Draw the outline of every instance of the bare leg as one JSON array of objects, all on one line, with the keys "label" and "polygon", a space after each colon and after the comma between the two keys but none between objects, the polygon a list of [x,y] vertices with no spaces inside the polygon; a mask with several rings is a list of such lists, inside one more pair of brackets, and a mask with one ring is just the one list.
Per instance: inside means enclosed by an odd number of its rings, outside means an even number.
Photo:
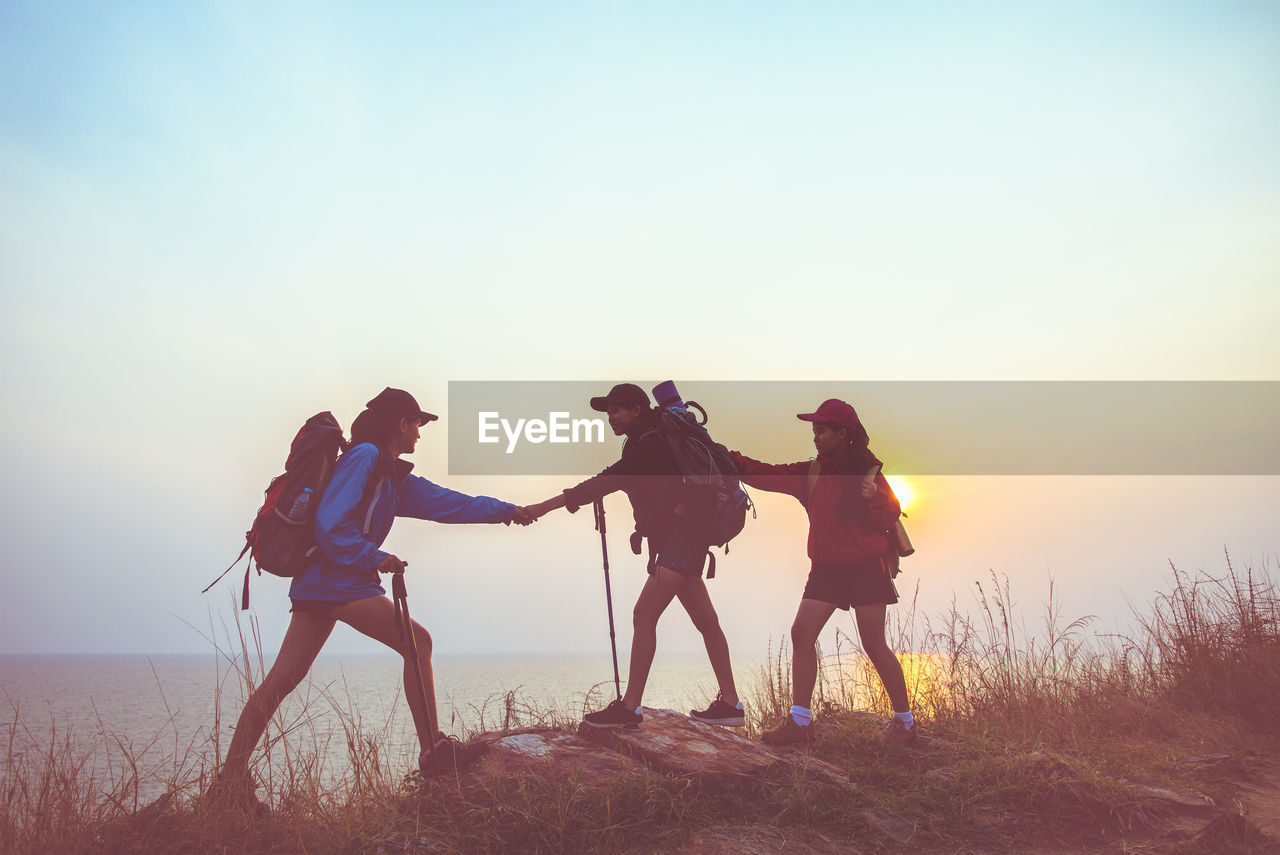
[{"label": "bare leg", "polygon": [[403,679],[405,693],[422,750],[434,746],[439,721],[437,713],[433,671],[431,663],[432,641],[428,632],[414,620],[413,627],[418,652],[417,664],[421,671],[426,699],[425,708],[416,689],[412,652],[408,644],[402,641],[398,628],[394,603],[389,597],[380,596],[362,599],[346,604],[333,612],[334,616],[363,634],[381,642],[404,657]]},{"label": "bare leg", "polygon": [[907,712],[910,708],[904,674],[898,659],[887,643],[885,636],[886,604],[859,606],[854,608],[858,632],[863,649],[877,671],[896,712]]},{"label": "bare leg", "polygon": [[239,718],[220,775],[224,780],[241,780],[248,778],[248,762],[266,727],[267,723],[282,701],[304,678],[335,625],[334,620],[313,617],[301,612],[294,612],[277,657],[262,684],[252,693]]},{"label": "bare leg", "polygon": [[810,599],[802,599],[791,628],[792,660],[793,704],[810,709],[817,676],[818,666],[816,645],[819,634],[836,608],[836,604]]},{"label": "bare leg", "polygon": [[675,593],[695,626],[702,635],[708,656],[718,683],[721,699],[732,707],[739,702],[735,687],[727,641],[718,620],[718,616],[710,599],[704,580],[700,577],[684,576]]},{"label": "bare leg", "polygon": [[634,709],[640,705],[656,649],[656,626],[659,619],[676,594],[682,577],[669,569],[659,566],[647,579],[633,609],[633,636],[626,692],[622,700],[629,710]]}]

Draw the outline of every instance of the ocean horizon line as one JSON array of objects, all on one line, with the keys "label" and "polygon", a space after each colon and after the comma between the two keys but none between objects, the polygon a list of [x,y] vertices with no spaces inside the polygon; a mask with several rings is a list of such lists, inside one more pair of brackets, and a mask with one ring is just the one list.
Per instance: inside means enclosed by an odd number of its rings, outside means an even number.
[{"label": "ocean horizon line", "polygon": [[[222,661],[229,657],[219,652],[80,652],[68,651],[46,652],[0,652],[0,659],[180,659],[195,659],[214,655]],[[559,652],[533,653],[523,651],[519,652],[432,653],[432,661],[472,659],[503,659],[507,660],[530,659],[580,659],[584,660],[600,658],[601,654],[597,652]],[[396,660],[402,657],[389,649],[385,651],[360,651],[354,652],[322,651],[320,655],[329,660],[338,659]],[[659,654],[659,658],[672,659],[706,659],[706,654],[702,652],[673,652]],[[763,654],[757,657],[734,652],[734,658],[752,659],[765,658]],[[264,658],[273,659],[275,654],[264,651]],[[606,650],[604,660],[609,658]],[[257,660],[256,652],[251,658]],[[620,650],[620,663],[623,656]]]}]

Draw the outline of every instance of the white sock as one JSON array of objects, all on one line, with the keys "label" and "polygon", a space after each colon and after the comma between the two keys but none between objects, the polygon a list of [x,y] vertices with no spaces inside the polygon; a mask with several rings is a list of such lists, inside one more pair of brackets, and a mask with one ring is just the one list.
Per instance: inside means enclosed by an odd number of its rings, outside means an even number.
[{"label": "white sock", "polygon": [[901,721],[908,730],[914,727],[914,720],[912,711],[909,709],[904,712],[894,712],[894,717],[899,721]]},{"label": "white sock", "polygon": [[642,706],[638,706],[634,709],[635,714],[640,715],[642,714]]},{"label": "white sock", "polygon": [[791,717],[799,726],[804,727],[810,726],[812,719],[812,712],[810,709],[796,705],[791,705],[790,712]]}]

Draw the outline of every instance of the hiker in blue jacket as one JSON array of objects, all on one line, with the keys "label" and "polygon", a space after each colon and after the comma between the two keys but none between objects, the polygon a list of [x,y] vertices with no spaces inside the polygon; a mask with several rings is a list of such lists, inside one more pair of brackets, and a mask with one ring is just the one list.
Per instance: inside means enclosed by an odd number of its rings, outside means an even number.
[{"label": "hiker in blue jacket", "polygon": [[414,451],[422,426],[438,417],[422,410],[409,392],[388,388],[373,399],[351,426],[351,445],[338,461],[315,515],[315,538],[323,554],[291,583],[292,618],[274,664],[241,713],[215,788],[257,805],[248,773],[248,760],[280,702],[303,680],[338,620],[395,650],[405,658],[404,677],[406,695],[422,749],[419,760],[421,769],[458,768],[473,760],[478,750],[431,728],[438,720],[431,662],[432,638],[415,620],[413,626],[427,707],[410,687],[414,664],[412,648],[399,634],[394,604],[379,581],[379,573],[404,573],[406,562],[380,548],[397,516],[451,523],[496,523],[528,525],[534,518],[523,508],[488,497],[475,497],[451,490],[411,473],[413,465],[399,458]]},{"label": "hiker in blue jacket", "polygon": [[649,538],[648,577],[633,609],[633,635],[626,693],[602,710],[584,715],[585,724],[596,727],[633,727],[642,723],[641,701],[656,649],[656,625],[672,600],[678,598],[703,639],[720,692],[707,709],[691,711],[692,718],[717,725],[739,727],[745,724],[745,713],[735,688],[728,645],[702,576],[710,541],[692,528],[676,510],[681,501],[681,480],[674,456],[658,433],[648,395],[637,385],[625,383],[614,386],[607,395],[590,399],[593,410],[606,413],[614,434],[627,436],[620,459],[595,476],[527,509],[535,518],[564,506],[572,512],[619,489],[626,493],[632,505],[637,532]]}]

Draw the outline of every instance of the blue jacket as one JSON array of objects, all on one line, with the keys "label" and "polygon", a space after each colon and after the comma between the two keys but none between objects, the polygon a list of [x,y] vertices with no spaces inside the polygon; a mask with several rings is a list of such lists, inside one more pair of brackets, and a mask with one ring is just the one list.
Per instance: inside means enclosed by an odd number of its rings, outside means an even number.
[{"label": "blue jacket", "polygon": [[289,597],[302,600],[346,601],[385,594],[376,567],[388,554],[379,548],[388,535],[395,516],[410,517],[448,523],[511,523],[515,505],[487,497],[475,497],[445,488],[412,473],[413,464],[396,459],[379,463],[380,450],[372,443],[361,443],[348,450],[339,460],[316,512],[315,536],[323,556],[292,581]]}]

